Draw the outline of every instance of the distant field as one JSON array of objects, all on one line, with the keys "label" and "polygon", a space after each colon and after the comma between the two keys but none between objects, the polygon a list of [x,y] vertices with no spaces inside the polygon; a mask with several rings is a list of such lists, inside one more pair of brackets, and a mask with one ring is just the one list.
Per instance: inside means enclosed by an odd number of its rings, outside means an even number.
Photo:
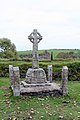
[{"label": "distant field", "polygon": [[18,55],[20,55],[31,54],[31,50],[27,50],[29,51],[17,51]]},{"label": "distant field", "polygon": [[[80,50],[78,49],[49,49],[51,50],[46,50],[50,53],[53,52],[53,57],[56,58],[56,56],[59,54],[57,53],[64,52],[75,52],[76,53]],[[17,51],[18,55],[22,55],[31,54],[33,52],[30,50],[26,51],[19,51],[18,52]],[[42,53],[46,51],[45,50],[39,50],[38,53]]]}]

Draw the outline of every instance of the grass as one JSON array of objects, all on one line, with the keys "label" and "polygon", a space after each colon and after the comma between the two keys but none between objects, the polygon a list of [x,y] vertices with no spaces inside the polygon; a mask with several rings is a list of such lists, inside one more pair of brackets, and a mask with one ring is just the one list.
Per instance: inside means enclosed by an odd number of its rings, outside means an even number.
[{"label": "grass", "polygon": [[22,55],[31,54],[33,52],[30,50],[26,50],[28,51],[20,51],[16,52],[19,54],[17,55]]},{"label": "grass", "polygon": [[73,82],[69,81],[69,83],[68,87],[69,91],[68,96],[64,97],[63,96],[61,97],[39,97],[35,96],[31,97],[32,96],[26,97],[28,96],[24,97],[20,96],[21,97],[16,97],[12,96],[12,93],[10,89],[9,88],[9,78],[0,78],[0,120],[57,120],[61,119],[64,120],[80,120],[80,82],[76,81]]},{"label": "grass", "polygon": [[3,60],[5,61],[0,61],[0,64],[5,64],[3,65],[9,64],[10,65],[11,64],[16,66],[24,64],[32,64],[32,61],[7,61]]}]

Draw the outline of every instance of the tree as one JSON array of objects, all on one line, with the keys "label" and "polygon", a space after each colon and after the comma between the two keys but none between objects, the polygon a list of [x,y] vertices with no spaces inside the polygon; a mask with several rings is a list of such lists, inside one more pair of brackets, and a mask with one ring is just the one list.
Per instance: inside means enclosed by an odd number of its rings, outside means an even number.
[{"label": "tree", "polygon": [[15,44],[11,43],[11,40],[10,40],[6,38],[1,38],[0,41],[0,54],[1,58],[16,58],[17,52],[16,53],[16,48]]}]

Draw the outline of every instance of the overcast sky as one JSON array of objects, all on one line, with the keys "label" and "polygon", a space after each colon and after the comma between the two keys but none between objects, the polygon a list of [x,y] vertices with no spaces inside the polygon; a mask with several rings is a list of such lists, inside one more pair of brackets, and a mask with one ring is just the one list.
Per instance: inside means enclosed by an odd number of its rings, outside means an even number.
[{"label": "overcast sky", "polygon": [[31,50],[32,48],[32,44],[28,39],[29,34],[34,30],[32,29],[37,29],[41,34],[43,37],[42,41],[39,44],[39,49],[55,49],[53,48],[66,49],[70,48],[73,49],[80,49],[80,0],[0,0],[0,38],[4,38],[3,37],[10,39],[16,46],[17,50]]}]

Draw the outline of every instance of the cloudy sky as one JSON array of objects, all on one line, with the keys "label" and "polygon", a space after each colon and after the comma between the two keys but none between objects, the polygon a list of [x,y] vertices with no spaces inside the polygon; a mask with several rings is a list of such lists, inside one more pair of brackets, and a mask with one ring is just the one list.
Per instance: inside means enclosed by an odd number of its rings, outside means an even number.
[{"label": "cloudy sky", "polygon": [[3,37],[10,39],[16,46],[18,51],[19,50],[31,50],[32,48],[32,44],[28,39],[29,34],[34,30],[32,29],[37,29],[41,34],[43,36],[43,40],[39,43],[39,49],[52,49],[57,48],[61,49],[68,48],[75,49],[80,49],[80,0],[0,0],[0,38],[4,38]]}]

